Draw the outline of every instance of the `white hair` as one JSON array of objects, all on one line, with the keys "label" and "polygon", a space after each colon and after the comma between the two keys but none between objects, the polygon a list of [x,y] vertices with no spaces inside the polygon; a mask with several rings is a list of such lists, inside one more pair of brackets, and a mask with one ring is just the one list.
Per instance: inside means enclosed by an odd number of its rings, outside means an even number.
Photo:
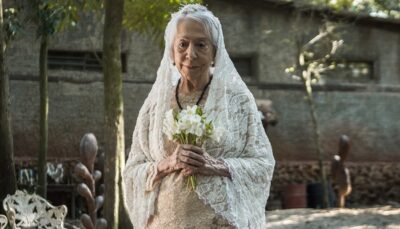
[{"label": "white hair", "polygon": [[218,46],[218,24],[215,19],[216,19],[212,12],[207,9],[206,7],[199,4],[189,4],[183,6],[179,11],[171,15],[171,19],[166,28],[165,35],[165,43],[166,47],[169,46],[172,51],[174,41],[177,31],[177,27],[180,21],[184,19],[190,19],[194,20],[198,22],[203,26],[213,45],[216,53]]}]

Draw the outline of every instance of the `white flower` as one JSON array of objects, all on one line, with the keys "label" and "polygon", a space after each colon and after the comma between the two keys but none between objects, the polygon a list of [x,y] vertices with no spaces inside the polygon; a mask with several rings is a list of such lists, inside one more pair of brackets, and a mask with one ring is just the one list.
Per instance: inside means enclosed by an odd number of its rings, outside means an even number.
[{"label": "white flower", "polygon": [[191,124],[190,120],[189,120],[187,115],[179,115],[178,124],[178,132],[188,132],[186,131],[190,128]]},{"label": "white flower", "polygon": [[195,115],[196,113],[197,107],[198,109],[197,105],[193,105],[195,106],[190,107],[192,106],[187,106],[187,108],[181,111],[180,114],[181,117],[186,117]]},{"label": "white flower", "polygon": [[198,136],[202,136],[203,134],[204,125],[202,122],[202,117],[196,113],[197,106],[192,106],[194,107],[189,107],[185,110],[181,111],[178,122],[178,128],[180,132],[184,132],[194,134]]},{"label": "white flower", "polygon": [[191,124],[190,128],[188,129],[188,133],[194,134],[195,135],[199,137],[203,136],[203,134],[205,129],[205,125],[201,122],[201,117],[197,115],[199,117],[197,118],[193,118]]},{"label": "white flower", "polygon": [[[218,142],[221,138],[224,133],[224,129],[220,128],[213,130],[214,129],[210,121],[206,121],[206,118],[203,113],[201,109],[196,105],[191,107],[189,106],[178,114],[174,113],[172,109],[166,112],[164,121],[163,126],[163,131],[170,140],[184,141],[188,141],[193,142],[189,144],[200,142],[201,143],[206,139],[210,138]],[[191,135],[195,135],[195,139],[192,137],[189,138],[189,134]]]},{"label": "white flower", "polygon": [[186,110],[187,110],[188,115],[191,115],[189,116],[195,115],[198,107],[199,106],[195,105],[191,107],[189,105]]}]

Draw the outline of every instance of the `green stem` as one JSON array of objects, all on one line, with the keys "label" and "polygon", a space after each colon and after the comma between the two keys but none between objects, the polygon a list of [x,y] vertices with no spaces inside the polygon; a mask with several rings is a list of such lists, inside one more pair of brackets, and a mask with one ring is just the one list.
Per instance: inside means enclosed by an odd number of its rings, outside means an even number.
[{"label": "green stem", "polygon": [[189,184],[190,182],[191,190],[194,191],[196,189],[197,183],[196,177],[194,175],[190,175],[192,176],[189,176],[188,181]]}]

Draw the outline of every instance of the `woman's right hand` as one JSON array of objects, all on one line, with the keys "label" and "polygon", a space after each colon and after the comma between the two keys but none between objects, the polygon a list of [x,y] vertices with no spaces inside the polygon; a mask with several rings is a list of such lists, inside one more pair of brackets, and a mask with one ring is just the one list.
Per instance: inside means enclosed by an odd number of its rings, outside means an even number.
[{"label": "woman's right hand", "polygon": [[184,169],[188,169],[195,170],[203,166],[206,162],[203,155],[198,152],[193,152],[195,151],[189,150],[191,145],[178,145],[173,154],[166,158],[160,161],[157,167],[160,174],[161,178],[173,172]]}]

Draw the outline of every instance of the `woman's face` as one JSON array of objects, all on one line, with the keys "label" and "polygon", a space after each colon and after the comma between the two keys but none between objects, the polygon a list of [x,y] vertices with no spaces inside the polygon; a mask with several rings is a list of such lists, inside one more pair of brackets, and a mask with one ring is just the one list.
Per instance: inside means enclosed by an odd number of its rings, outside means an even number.
[{"label": "woman's face", "polygon": [[198,80],[202,77],[208,77],[209,69],[212,64],[214,57],[214,48],[210,39],[211,38],[207,34],[203,25],[198,22],[191,19],[184,19],[180,21],[177,27],[177,33],[174,41],[173,48],[173,57],[177,68],[183,77],[187,77],[190,79],[196,79]]}]

